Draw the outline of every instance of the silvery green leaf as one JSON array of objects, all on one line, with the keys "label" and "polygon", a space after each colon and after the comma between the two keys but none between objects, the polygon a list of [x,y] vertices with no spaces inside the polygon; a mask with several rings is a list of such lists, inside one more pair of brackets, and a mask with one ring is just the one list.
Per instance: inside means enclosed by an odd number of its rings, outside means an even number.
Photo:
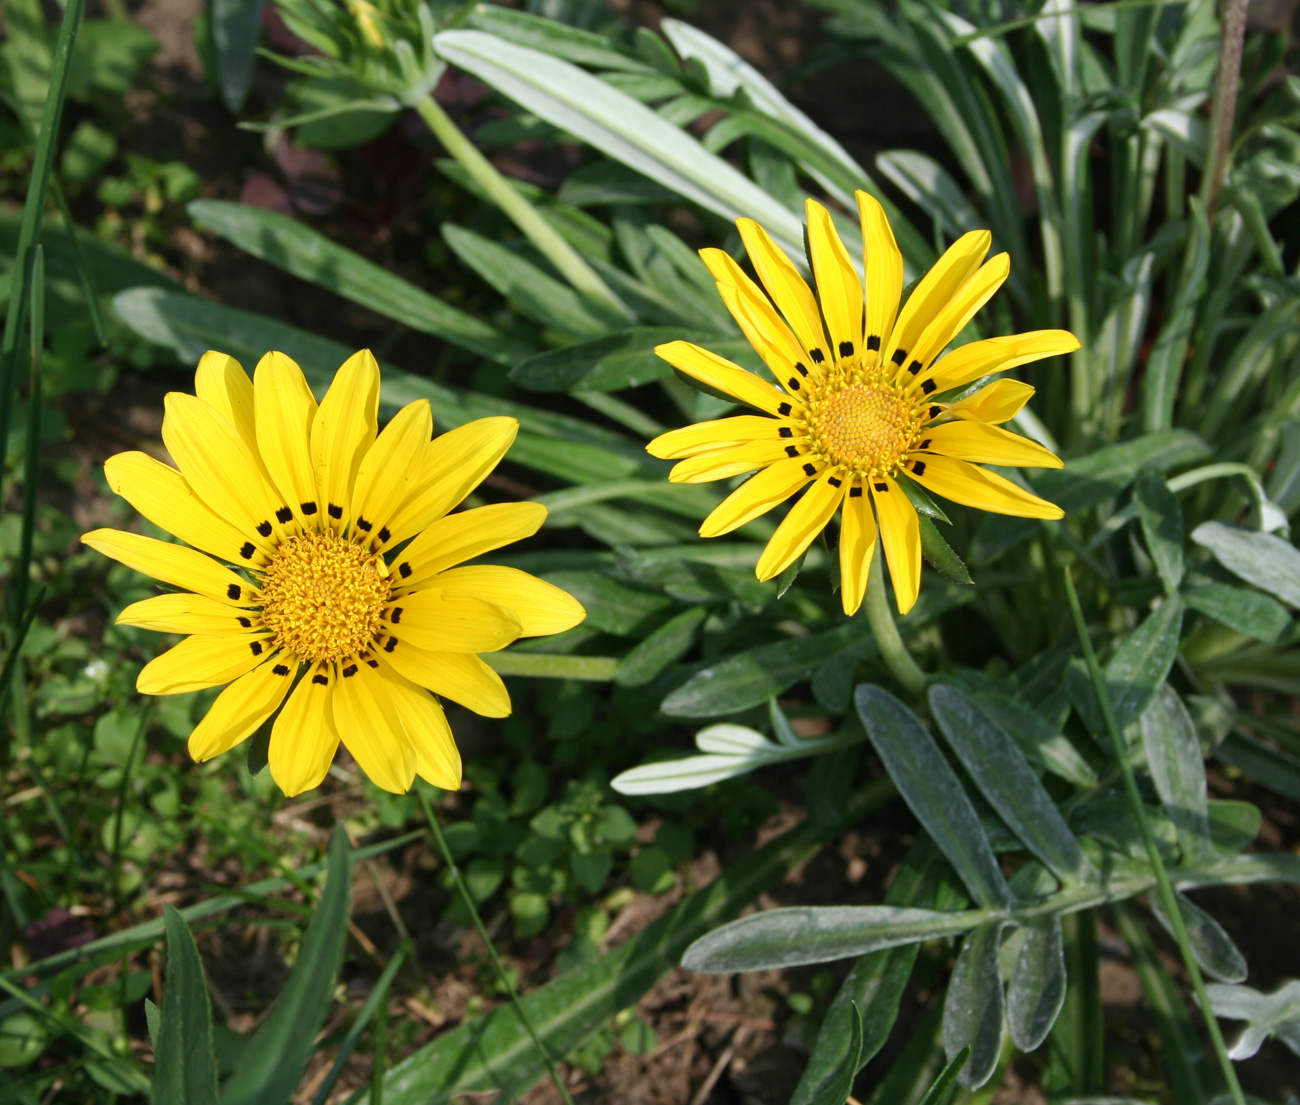
[{"label": "silvery green leaf", "polygon": [[1203,164],[1207,130],[1204,118],[1176,108],[1162,108],[1147,115],[1140,122],[1141,127],[1158,135],[1167,141],[1194,165],[1199,167]]},{"label": "silvery green leaf", "polygon": [[1266,643],[1273,643],[1280,639],[1291,624],[1291,618],[1286,608],[1268,595],[1245,588],[1216,583],[1210,583],[1188,588],[1183,592],[1183,602],[1191,609],[1203,614],[1240,633]]},{"label": "silvery green leaf", "polygon": [[696,203],[729,219],[744,216],[756,219],[796,258],[802,258],[802,227],[799,215],[775,201],[723,159],[710,153],[694,138],[644,105],[570,63],[478,31],[445,31],[434,37],[434,48],[445,60],[474,75],[533,113]]},{"label": "silvery green leaf", "polygon": [[876,163],[881,172],[911,200],[936,222],[945,236],[954,239],[971,227],[981,225],[981,218],[966,198],[962,189],[939,162],[925,154],[910,150],[887,150],[877,156]]},{"label": "silvery green leaf", "polygon": [[1026,929],[1026,936],[1017,958],[1008,989],[1008,1021],[1012,1039],[1020,1050],[1030,1053],[1040,1046],[1055,1022],[1064,1004],[1067,982],[1062,927],[1060,917],[1052,916],[1036,922]]},{"label": "silvery green leaf", "polygon": [[695,941],[683,956],[682,965],[693,970],[720,973],[794,966],[833,961],[965,932],[979,924],[987,915],[982,911],[951,912],[895,906],[833,906],[775,909],[749,915],[713,931]]},{"label": "silvery green leaf", "polygon": [[1234,574],[1292,607],[1300,607],[1300,551],[1288,542],[1271,534],[1254,532],[1216,522],[1205,522],[1198,526],[1191,535],[1194,541],[1211,552],[1221,564]]},{"label": "silvery green leaf", "polygon": [[[1226,932],[1211,915],[1181,894],[1175,895],[1196,961],[1208,975],[1223,982],[1238,983],[1247,978],[1248,968],[1245,959]],[[1158,897],[1152,895],[1151,902],[1153,912],[1163,928],[1173,936],[1174,928]]]},{"label": "silvery green leaf", "polygon": [[1143,743],[1151,776],[1165,809],[1178,831],[1185,862],[1192,863],[1209,854],[1212,849],[1209,826],[1205,769],[1201,749],[1194,722],[1177,693],[1166,682],[1143,713],[1140,720]]},{"label": "silvery green leaf", "polygon": [[956,687],[941,684],[930,687],[928,698],[934,715],[955,753],[995,811],[1025,846],[1066,883],[1096,882],[1099,876],[1079,846],[1057,806],[1016,744],[980,706]]},{"label": "silvery green leaf", "polygon": [[1036,710],[1011,696],[991,691],[979,691],[971,695],[983,711],[1014,739],[1030,762],[1080,787],[1096,786],[1096,773],[1070,741],[1060,732],[1058,727]]},{"label": "silvery green leaf", "polygon": [[855,691],[855,705],[860,718],[884,764],[903,797],[980,905],[992,908],[1008,908],[1014,901],[971,801],[934,740],[910,711],[891,695],[876,686],[862,685]]},{"label": "silvery green leaf", "polygon": [[994,922],[977,928],[967,937],[950,980],[943,1008],[943,1039],[945,1052],[951,1058],[968,1046],[971,1050],[969,1061],[962,1069],[958,1081],[971,1088],[985,1084],[996,1069],[1001,1047],[1004,1008],[1004,996],[998,961],[1001,940],[1002,924]]},{"label": "silvery green leaf", "polygon": [[1161,477],[1151,472],[1143,472],[1138,478],[1135,487],[1135,498],[1145,542],[1166,591],[1171,594],[1177,591],[1185,570],[1182,513],[1177,499]]},{"label": "silvery green leaf", "polygon": [[1247,1026],[1229,1052],[1231,1059],[1238,1061],[1251,1058],[1270,1035],[1275,1035],[1294,1052],[1300,1056],[1300,981],[1291,980],[1269,995],[1248,987],[1237,985],[1211,984],[1206,986],[1211,1008],[1219,1018],[1247,1021]]}]

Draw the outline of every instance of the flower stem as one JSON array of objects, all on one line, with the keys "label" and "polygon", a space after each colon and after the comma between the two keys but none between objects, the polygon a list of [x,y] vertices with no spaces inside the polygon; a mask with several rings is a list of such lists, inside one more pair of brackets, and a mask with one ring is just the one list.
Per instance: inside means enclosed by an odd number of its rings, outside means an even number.
[{"label": "flower stem", "polygon": [[1219,56],[1211,109],[1211,118],[1205,154],[1205,168],[1201,183],[1200,196],[1209,216],[1213,218],[1228,162],[1238,90],[1240,82],[1242,53],[1246,23],[1248,0],[1223,0],[1221,7],[1222,22],[1219,47]]},{"label": "flower stem", "polygon": [[865,604],[865,613],[883,659],[898,683],[912,696],[919,698],[924,691],[927,678],[905,647],[890,609],[885,589],[881,563],[883,552],[878,545],[870,569]]},{"label": "flower stem", "polygon": [[1237,1105],[1244,1105],[1244,1098],[1218,1024],[1213,1012],[1200,968],[1195,959],[1173,886],[1160,855],[1149,824],[1125,743],[1114,714],[1104,678],[1094,651],[1071,575],[1067,567],[1063,573],[1068,597],[1076,629],[1103,714],[1117,764],[1122,775],[1131,807],[1140,827],[1150,863],[1156,878],[1160,900],[1173,929],[1183,962],[1193,986],[1204,1020],[1233,1102]]},{"label": "flower stem", "polygon": [[417,784],[415,791],[444,861],[448,867],[459,892],[487,949],[500,981],[505,988],[516,1013],[542,1058],[553,1082],[566,1105],[573,1105],[572,1099],[560,1077],[550,1053],[541,1040],[524,1010],[513,982],[510,978],[480,915],[458,867],[451,854],[435,812],[423,790]]},{"label": "flower stem", "polygon": [[627,320],[632,319],[628,309],[609,287],[575,250],[491,163],[466,136],[431,95],[415,104],[416,109],[446,150],[532,243],[554,266],[577,292]]}]

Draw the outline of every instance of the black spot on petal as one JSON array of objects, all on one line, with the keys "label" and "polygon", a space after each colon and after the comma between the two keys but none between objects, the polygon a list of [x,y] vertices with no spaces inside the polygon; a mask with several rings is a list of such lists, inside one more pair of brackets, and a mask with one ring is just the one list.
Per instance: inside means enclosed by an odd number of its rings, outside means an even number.
[{"label": "black spot on petal", "polygon": [[379,531],[378,538],[381,543],[385,543],[391,538],[391,531],[386,527],[384,527]]},{"label": "black spot on petal", "polygon": [[368,534],[373,527],[373,523],[359,516],[356,521],[357,527]]},{"label": "black spot on petal", "polygon": [[250,648],[252,655],[256,656],[261,654],[263,650],[263,646],[261,641],[252,641],[250,644]]},{"label": "black spot on petal", "polygon": [[300,504],[300,508],[303,514],[307,516],[314,515],[317,511],[318,507],[316,501],[308,501]]},{"label": "black spot on petal", "polygon": [[349,678],[355,675],[359,668],[354,664],[346,667],[341,671],[344,678]]},{"label": "black spot on petal", "polygon": [[281,664],[277,664],[272,668],[273,674],[282,677],[290,675],[290,669],[287,665]]},{"label": "black spot on petal", "polygon": [[896,365],[901,366],[907,358],[907,352],[901,348],[894,351],[891,359]]},{"label": "black spot on petal", "polygon": [[312,677],[311,683],[315,685],[326,686],[328,685],[328,678],[324,675],[318,673]]},{"label": "black spot on petal", "polygon": [[387,641],[384,647],[384,651],[391,654],[394,651],[398,644],[398,639],[394,637],[390,637]]},{"label": "black spot on petal", "polygon": [[839,355],[842,357],[851,357],[854,352],[854,343],[851,341],[843,341],[839,343]]},{"label": "black spot on petal", "polygon": [[878,335],[871,335],[867,337],[866,342],[867,349],[871,351],[879,351],[881,347],[881,337]]},{"label": "black spot on petal", "polygon": [[336,520],[341,519],[343,512],[342,507],[338,504],[330,503],[327,508],[328,513],[331,518]]},{"label": "black spot on petal", "polygon": [[885,493],[889,491],[889,488],[887,484],[882,482],[877,482],[873,485],[875,491]]},{"label": "black spot on petal", "polygon": [[787,402],[782,402],[778,408],[778,413],[783,416],[787,416],[791,414],[792,410],[792,406]]},{"label": "black spot on petal", "polygon": [[245,559],[252,559],[255,553],[255,547],[251,542],[247,542],[240,548],[240,555]]},{"label": "black spot on petal", "polygon": [[913,463],[913,473],[917,476],[923,475],[926,467],[926,463],[918,460]]},{"label": "black spot on petal", "polygon": [[278,522],[282,524],[288,524],[292,519],[293,515],[291,510],[288,506],[284,506],[276,510],[276,517]]},{"label": "black spot on petal", "polygon": [[827,482],[831,486],[837,488],[842,487],[842,480],[837,477],[829,477]]},{"label": "black spot on petal", "polygon": [[798,447],[793,445],[786,446],[786,452],[787,456],[792,458],[800,455],[800,451]]},{"label": "black spot on petal", "polygon": [[373,668],[378,668],[379,664],[377,660],[367,658],[364,663]]},{"label": "black spot on petal", "polygon": [[241,616],[237,618],[237,620],[241,627],[247,628],[251,627],[251,619]]},{"label": "black spot on petal", "polygon": [[921,388],[924,394],[930,394],[936,390],[936,385],[933,379],[928,379],[922,383]]},{"label": "black spot on petal", "polygon": [[918,375],[924,365],[918,360],[913,360],[908,367],[909,373],[914,376]]},{"label": "black spot on petal", "polygon": [[793,438],[793,428],[789,427],[780,427],[778,432],[780,438]]},{"label": "black spot on petal", "polygon": [[919,443],[918,448],[922,450],[926,449],[930,446],[932,439],[925,439]]},{"label": "black spot on petal", "polygon": [[273,528],[271,523],[268,521],[263,521],[256,526],[257,532],[264,538],[270,536]]},{"label": "black spot on petal", "polygon": [[807,367],[801,362],[795,362],[794,367],[799,373],[801,376],[806,377],[808,373]]},{"label": "black spot on petal", "polygon": [[930,406],[928,417],[931,419],[937,418],[941,412],[941,407],[937,405]]},{"label": "black spot on petal", "polygon": [[240,600],[242,592],[240,586],[236,584],[232,584],[228,586],[227,591],[228,598],[234,601]]},{"label": "black spot on petal", "polygon": [[849,491],[849,497],[854,498],[862,497],[863,489],[860,485],[853,485]]},{"label": "black spot on petal", "polygon": [[797,391],[800,390],[801,385],[799,379],[796,377],[792,377],[788,379],[788,384],[791,390]]},{"label": "black spot on petal", "polygon": [[821,364],[826,359],[821,349],[813,349],[808,352],[811,358],[815,364]]},{"label": "black spot on petal", "polygon": [[803,470],[806,475],[810,477],[815,476],[817,472],[816,466],[810,462],[803,465]]},{"label": "black spot on petal", "polygon": [[412,573],[412,569],[409,563],[403,561],[398,568],[399,575],[404,579],[409,577]]},{"label": "black spot on petal", "polygon": [[403,608],[399,607],[395,607],[390,611],[389,620],[394,624],[399,624],[403,613]]}]

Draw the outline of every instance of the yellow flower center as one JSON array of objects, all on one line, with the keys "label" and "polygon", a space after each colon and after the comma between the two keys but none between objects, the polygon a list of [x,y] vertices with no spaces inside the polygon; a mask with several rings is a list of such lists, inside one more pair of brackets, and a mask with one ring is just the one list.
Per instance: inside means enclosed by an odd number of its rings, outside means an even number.
[{"label": "yellow flower center", "polygon": [[380,557],[353,543],[331,534],[309,534],[288,539],[278,550],[264,570],[261,591],[263,599],[262,621],[276,636],[276,645],[306,661],[338,661],[362,649],[375,638],[390,591],[390,583]]},{"label": "yellow flower center", "polygon": [[892,474],[901,464],[914,444],[921,426],[928,420],[925,405],[910,396],[901,388],[869,371],[856,371],[850,367],[848,372],[829,372],[808,398],[806,420],[812,448],[829,462],[861,475],[872,473]]}]

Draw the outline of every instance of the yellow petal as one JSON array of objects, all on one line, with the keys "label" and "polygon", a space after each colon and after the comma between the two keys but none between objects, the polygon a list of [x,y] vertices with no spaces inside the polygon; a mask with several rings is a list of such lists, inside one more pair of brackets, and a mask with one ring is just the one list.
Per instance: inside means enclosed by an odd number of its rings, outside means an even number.
[{"label": "yellow petal", "polygon": [[246,540],[237,529],[202,503],[177,470],[141,452],[124,452],[105,461],[104,471],[110,488],[125,499],[144,517],[193,546],[227,561],[260,567],[266,563],[269,554],[257,547],[250,558],[242,554]]},{"label": "yellow petal", "polygon": [[395,585],[402,588],[417,588],[439,572],[489,551],[534,535],[546,519],[547,508],[536,501],[488,505],[445,516],[432,523],[408,545],[392,568]]},{"label": "yellow petal", "polygon": [[255,452],[257,448],[255,421],[255,399],[253,385],[241,364],[234,358],[224,353],[209,351],[201,358],[196,373],[196,396],[223,414],[233,424],[250,451]]},{"label": "yellow petal", "polygon": [[331,704],[335,727],[342,742],[367,777],[383,790],[400,794],[410,790],[415,774],[415,755],[393,704],[386,680],[367,664],[348,661],[337,666]]},{"label": "yellow petal", "polygon": [[246,634],[224,633],[188,637],[144,666],[137,677],[137,689],[140,693],[154,695],[179,694],[221,685],[238,678],[265,661],[270,651],[269,634]]},{"label": "yellow petal", "polygon": [[439,695],[457,702],[482,716],[499,718],[509,716],[512,707],[509,696],[501,677],[474,653],[434,652],[420,649],[404,641],[391,653],[379,651],[378,656],[406,679]]},{"label": "yellow petal", "polygon": [[734,363],[691,343],[680,340],[655,347],[655,353],[676,368],[710,388],[732,397],[738,402],[773,415],[788,413],[788,404],[783,393]]},{"label": "yellow petal", "polygon": [[913,472],[913,477],[927,489],[955,502],[993,513],[1044,519],[1059,519],[1065,515],[1062,509],[1030,493],[1003,477],[964,461],[931,455],[922,474]]},{"label": "yellow petal", "polygon": [[865,325],[865,346],[869,364],[880,364],[885,352],[884,345],[893,330],[903,287],[903,260],[884,209],[876,198],[860,190],[856,194],[864,245],[864,266],[866,290]]},{"label": "yellow petal", "polygon": [[[968,461],[1008,466],[1060,468],[1064,463],[1046,448],[1026,438],[997,427],[974,421],[957,421],[927,429],[919,447],[946,456]],[[915,458],[918,463],[930,460],[929,454],[918,454]]]},{"label": "yellow petal", "polygon": [[190,754],[196,762],[203,762],[229,750],[248,738],[280,705],[292,684],[294,666],[277,660],[260,665],[237,679],[219,694],[190,736],[188,746]]},{"label": "yellow petal", "polygon": [[645,448],[651,455],[663,459],[678,459],[763,438],[775,437],[783,425],[791,425],[785,421],[758,415],[740,415],[695,424],[667,432],[652,440]]},{"label": "yellow petal", "polygon": [[429,692],[415,685],[390,669],[380,669],[385,671],[392,700],[414,752],[416,772],[422,779],[442,789],[454,792],[460,788],[462,767],[460,755],[442,708]]},{"label": "yellow petal", "polygon": [[701,537],[714,537],[730,532],[752,520],[788,498],[817,475],[817,467],[802,457],[783,459],[760,471],[735,490],[714,509],[700,526]]},{"label": "yellow petal", "polygon": [[1019,412],[1036,390],[1031,386],[1015,379],[999,379],[960,401],[945,408],[948,413],[958,418],[975,420],[990,424],[1006,422]]},{"label": "yellow petal", "polygon": [[754,283],[729,254],[717,249],[706,249],[699,253],[715,278],[720,296],[750,343],[763,359],[778,381],[788,385],[792,367],[799,363],[807,366],[811,359],[763,291]]},{"label": "yellow petal", "polygon": [[854,615],[860,607],[865,595],[877,541],[877,529],[868,494],[860,481],[855,481],[845,499],[842,512],[838,554],[840,573],[840,587],[843,610],[848,615]]},{"label": "yellow petal", "polygon": [[675,483],[698,483],[727,478],[753,471],[787,457],[791,448],[798,450],[803,438],[786,440],[772,437],[766,440],[753,441],[700,454],[679,462],[670,472],[669,481]]},{"label": "yellow petal", "polygon": [[921,378],[932,380],[935,386],[932,391],[943,392],[990,374],[1004,371],[1050,356],[1072,352],[1080,347],[1074,334],[1061,330],[1041,330],[1020,334],[991,338],[964,345],[938,360]]},{"label": "yellow petal", "polygon": [[398,507],[410,494],[417,482],[432,432],[432,416],[427,400],[418,400],[402,408],[379,435],[362,460],[356,477],[351,506],[351,514],[356,529],[382,546],[392,534],[389,524]]},{"label": "yellow petal", "polygon": [[769,541],[755,569],[759,580],[766,581],[778,575],[797,559],[828,523],[843,498],[843,477],[828,469],[821,474],[790,509]]},{"label": "yellow petal", "polygon": [[855,356],[861,349],[863,326],[863,289],[861,280],[836,229],[826,208],[809,198],[806,203],[809,249],[818,295],[829,333],[831,345],[831,359]]},{"label": "yellow petal", "polygon": [[258,604],[257,590],[254,586],[204,554],[182,546],[131,533],[109,529],[99,529],[83,535],[82,542],[105,555],[158,580],[200,594],[245,606]]},{"label": "yellow petal", "polygon": [[268,764],[273,780],[289,798],[319,786],[329,769],[339,742],[330,707],[335,674],[330,665],[322,663],[306,672],[289,697],[273,726],[268,751]]},{"label": "yellow petal", "polygon": [[983,230],[967,232],[950,246],[918,284],[903,307],[885,346],[885,356],[901,369],[911,358],[912,351],[928,325],[949,305],[962,287],[978,269],[991,244],[991,233]]},{"label": "yellow petal", "polygon": [[752,219],[742,218],[736,222],[748,255],[766,291],[793,331],[805,352],[819,363],[827,358],[828,348],[816,299],[795,266],[761,226]]},{"label": "yellow petal", "polygon": [[238,633],[262,628],[260,613],[232,606],[229,602],[190,593],[174,593],[159,595],[133,603],[124,609],[115,620],[116,624],[130,625],[161,632],[192,634]]},{"label": "yellow petal", "polygon": [[318,498],[326,514],[321,524],[340,534],[352,520],[349,514],[355,478],[362,459],[376,438],[380,372],[373,354],[367,349],[354,354],[339,369],[316,413],[311,426],[310,445]]},{"label": "yellow petal", "polygon": [[1003,252],[987,262],[942,306],[908,353],[908,371],[915,377],[958,335],[974,315],[1003,284],[1009,273],[1009,255]]},{"label": "yellow petal", "polygon": [[275,512],[285,503],[262,480],[260,464],[228,418],[200,399],[184,393],[173,392],[166,395],[162,434],[164,442],[190,487],[207,506],[234,525],[247,540],[271,553],[273,547],[268,540],[274,529],[282,529]]},{"label": "yellow petal", "polygon": [[921,562],[921,548],[918,515],[910,501],[894,479],[886,476],[876,476],[871,478],[871,496],[875,505],[881,538],[890,572],[898,608],[901,615],[907,614],[914,604],[919,593]]},{"label": "yellow petal", "polygon": [[462,594],[444,595],[441,590],[429,590],[401,596],[384,613],[384,627],[391,640],[384,645],[385,651],[395,651],[394,641],[414,643],[417,647],[435,651],[478,652],[498,651],[517,639],[521,632],[520,619],[514,613],[482,599]]},{"label": "yellow petal", "polygon": [[495,468],[515,440],[519,427],[517,420],[505,415],[474,420],[438,436],[426,448],[414,488],[388,523],[391,534],[388,544],[396,544],[418,533],[435,520],[450,512]]},{"label": "yellow petal", "polygon": [[310,431],[318,405],[298,365],[283,353],[269,352],[259,361],[254,374],[255,403],[258,450],[281,500],[287,503],[305,529],[316,530],[325,505],[317,503],[317,491],[309,448]]},{"label": "yellow petal", "polygon": [[[520,626],[518,636],[540,636],[563,632],[581,623],[587,615],[579,600],[560,588],[518,569],[493,565],[471,565],[452,569],[441,574],[429,584],[440,589],[447,595],[467,595],[492,604],[515,616]],[[454,649],[450,651],[490,651],[486,649]]]}]

